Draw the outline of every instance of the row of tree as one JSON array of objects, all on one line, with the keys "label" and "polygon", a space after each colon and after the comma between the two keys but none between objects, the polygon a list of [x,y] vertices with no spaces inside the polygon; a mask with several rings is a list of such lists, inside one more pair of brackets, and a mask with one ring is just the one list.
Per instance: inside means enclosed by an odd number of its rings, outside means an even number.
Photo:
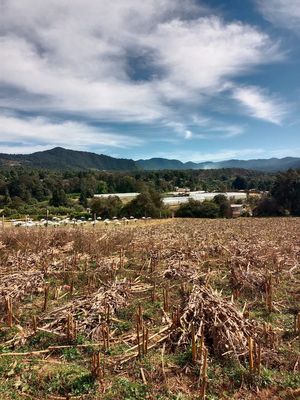
[{"label": "row of tree", "polygon": [[[118,172],[112,173],[98,171],[82,172],[60,172],[31,170],[24,167],[0,171],[0,205],[5,215],[26,214],[30,215],[43,213],[46,207],[60,208],[57,213],[83,212],[89,207],[95,208],[100,201],[99,207],[109,208],[109,204],[105,206],[106,199],[92,200],[95,193],[118,192],[141,192],[140,196],[124,206],[120,200],[113,200],[118,212],[106,212],[105,217],[117,216],[121,214],[125,216],[132,215],[139,217],[144,216],[156,217],[167,213],[162,204],[160,195],[167,190],[174,190],[176,186],[184,187],[188,186],[191,190],[213,188],[217,190],[246,190],[253,186],[257,189],[268,189],[269,193],[254,208],[254,215],[261,216],[300,215],[300,189],[299,179],[300,171],[291,170],[275,175],[266,175],[251,171],[239,171],[238,176],[236,170],[178,171],[142,171],[134,172],[130,175],[124,174]],[[228,203],[223,199],[217,199],[213,203],[207,202],[202,203],[192,202],[182,205],[176,214],[179,216],[199,216],[206,215],[227,217],[229,213]]]},{"label": "row of tree", "polygon": [[274,175],[261,173],[253,171],[230,169],[211,170],[167,171],[134,171],[130,173],[95,171],[78,172],[74,171],[53,171],[39,170],[22,167],[18,168],[4,169],[0,171],[0,206],[7,206],[11,208],[19,208],[22,202],[27,204],[51,200],[51,204],[58,206],[67,206],[69,194],[77,194],[80,198],[80,203],[86,207],[86,200],[93,197],[97,193],[144,192],[150,189],[163,193],[175,190],[176,187],[187,187],[192,190],[219,191],[242,190],[248,189],[269,190],[274,182]]},{"label": "row of tree", "polygon": [[124,205],[118,196],[114,196],[93,198],[90,202],[91,213],[94,215],[103,219],[117,217],[125,217],[129,218],[133,216],[137,218],[147,217],[158,218],[172,215],[170,211],[164,207],[161,196],[158,192],[151,189],[140,194],[131,201]]},{"label": "row of tree", "polygon": [[186,203],[182,204],[178,209],[175,214],[176,217],[189,218],[219,218],[217,217],[226,218],[231,218],[231,210],[230,203],[226,196],[222,195],[216,195],[212,201],[207,200],[202,202],[191,199]]}]

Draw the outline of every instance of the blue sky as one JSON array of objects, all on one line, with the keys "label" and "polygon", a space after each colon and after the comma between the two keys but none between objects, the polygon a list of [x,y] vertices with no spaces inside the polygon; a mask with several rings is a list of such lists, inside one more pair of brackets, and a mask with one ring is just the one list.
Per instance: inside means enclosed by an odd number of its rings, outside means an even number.
[{"label": "blue sky", "polygon": [[0,0],[0,152],[28,153],[58,146],[135,159],[155,157],[177,158],[183,161],[197,161],[300,156],[299,130],[300,126],[300,0],[113,0]]}]

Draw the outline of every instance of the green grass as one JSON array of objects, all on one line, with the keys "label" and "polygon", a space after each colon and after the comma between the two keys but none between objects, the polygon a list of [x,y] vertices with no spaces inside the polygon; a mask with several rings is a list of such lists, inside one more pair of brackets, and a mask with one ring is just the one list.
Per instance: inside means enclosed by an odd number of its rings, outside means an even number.
[{"label": "green grass", "polygon": [[148,391],[147,387],[143,384],[139,382],[133,382],[125,378],[118,378],[113,382],[112,386],[108,392],[104,395],[103,399],[106,400],[145,400],[147,395]]},{"label": "green grass", "polygon": [[82,395],[94,391],[95,387],[95,380],[90,371],[86,368],[77,364],[73,363],[71,364],[59,364],[47,365],[35,372],[27,375],[27,381],[30,388],[34,388],[35,393],[41,393],[65,396],[68,395]]}]

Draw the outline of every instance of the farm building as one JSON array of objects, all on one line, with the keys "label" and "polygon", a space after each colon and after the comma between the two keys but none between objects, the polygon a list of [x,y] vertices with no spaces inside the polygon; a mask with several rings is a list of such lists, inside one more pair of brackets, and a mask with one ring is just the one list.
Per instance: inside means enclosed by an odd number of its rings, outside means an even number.
[{"label": "farm building", "polygon": [[231,204],[231,208],[232,218],[236,218],[240,216],[241,216],[241,215],[243,211],[243,205],[241,204]]}]

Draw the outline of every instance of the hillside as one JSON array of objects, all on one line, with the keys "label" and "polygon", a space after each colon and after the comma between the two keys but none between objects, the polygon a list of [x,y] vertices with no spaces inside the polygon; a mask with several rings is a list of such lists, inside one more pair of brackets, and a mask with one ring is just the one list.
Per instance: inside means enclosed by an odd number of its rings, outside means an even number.
[{"label": "hillside", "polygon": [[233,159],[219,162],[204,162],[200,163],[188,162],[184,163],[177,160],[170,160],[162,158],[154,158],[147,160],[138,160],[137,165],[141,168],[147,170],[174,169],[178,170],[195,169],[209,169],[232,168],[237,168],[257,170],[272,172],[276,171],[285,170],[292,168],[300,168],[300,158],[288,157],[280,159],[276,158],[266,159],[238,160]]},{"label": "hillside", "polygon": [[69,150],[59,147],[57,147],[50,150],[43,151],[25,155],[20,155],[0,154],[0,165],[5,166],[27,165],[28,166],[37,168],[58,169],[72,169],[85,170],[89,169],[106,170],[132,170],[136,169],[136,165],[133,160],[125,159],[119,159],[104,155],[101,155],[89,152]]},{"label": "hillside", "polygon": [[202,163],[188,162],[184,163],[176,159],[154,158],[143,160],[134,161],[130,159],[120,159],[101,154],[97,154],[90,152],[70,150],[59,147],[50,150],[42,151],[26,155],[22,154],[8,154],[0,153],[0,166],[29,166],[35,168],[56,169],[67,170],[65,169],[86,170],[90,169],[101,170],[123,170],[128,171],[137,169],[150,170],[163,170],[212,169],[230,168],[255,170],[269,172],[283,171],[292,168],[300,168],[300,158],[288,157],[280,159],[276,158],[266,159],[240,160],[230,160],[218,162],[200,162]]}]

